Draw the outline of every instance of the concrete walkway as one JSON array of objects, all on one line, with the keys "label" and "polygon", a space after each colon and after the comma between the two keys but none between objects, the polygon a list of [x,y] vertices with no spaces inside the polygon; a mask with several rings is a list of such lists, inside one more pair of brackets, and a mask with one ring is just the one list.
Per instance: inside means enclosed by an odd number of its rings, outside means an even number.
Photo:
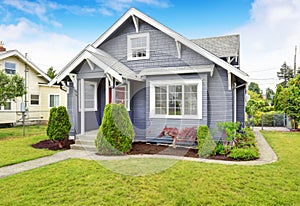
[{"label": "concrete walkway", "polygon": [[259,149],[260,157],[258,160],[248,161],[229,161],[215,160],[199,158],[195,158],[175,156],[165,155],[135,155],[113,156],[104,156],[96,155],[95,152],[80,150],[71,149],[65,151],[59,152],[53,155],[29,161],[0,168],[0,178],[1,178],[19,173],[33,169],[47,165],[61,161],[72,158],[78,158],[90,160],[120,160],[134,158],[161,158],[183,160],[199,162],[212,163],[231,165],[256,165],[269,164],[277,161],[277,156],[269,145],[259,131],[262,128],[255,128],[253,129]]}]

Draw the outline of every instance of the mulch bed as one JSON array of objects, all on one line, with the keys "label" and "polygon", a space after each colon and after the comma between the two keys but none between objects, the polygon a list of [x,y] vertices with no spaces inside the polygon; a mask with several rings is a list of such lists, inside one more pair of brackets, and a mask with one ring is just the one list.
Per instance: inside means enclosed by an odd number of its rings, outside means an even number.
[{"label": "mulch bed", "polygon": [[[168,146],[169,145],[163,145],[151,144],[139,142],[132,143],[132,147],[131,151],[127,154],[133,155],[142,154],[150,154],[167,155],[171,155],[176,156],[198,158],[198,149],[191,148],[179,147],[173,148],[172,145]],[[54,142],[50,140],[44,140],[32,145],[33,148],[40,149],[59,150],[62,148],[59,148],[57,142]],[[209,157],[207,158],[209,159],[223,160],[230,161],[235,161],[234,159],[227,157],[224,155],[218,155]],[[68,142],[65,142],[66,147],[62,149],[70,149],[70,145],[75,143],[74,140],[68,140]]]},{"label": "mulch bed", "polygon": [[56,142],[54,142],[50,140],[44,140],[42,141],[41,141],[37,143],[32,145],[32,147],[36,148],[37,149],[42,149],[57,150],[66,149],[70,149],[70,145],[75,143],[75,141],[74,140],[70,140],[64,141],[64,148],[59,148],[58,143]]},{"label": "mulch bed", "polygon": [[[182,156],[187,157],[198,158],[198,149],[179,147],[173,148],[172,146],[162,145],[153,144],[149,144],[138,142],[132,144],[132,150],[128,153],[133,155],[140,154],[150,154],[167,155]],[[216,155],[214,156],[208,157],[208,159],[222,160],[231,161],[237,161],[233,159],[225,156],[226,155]]]},{"label": "mulch bed", "polygon": [[150,154],[169,155],[179,156],[192,157],[197,158],[198,156],[197,152],[199,151],[197,149],[178,147],[174,148],[171,146],[163,145],[149,144],[138,142],[132,144],[132,150],[128,153],[133,155],[138,154]]}]

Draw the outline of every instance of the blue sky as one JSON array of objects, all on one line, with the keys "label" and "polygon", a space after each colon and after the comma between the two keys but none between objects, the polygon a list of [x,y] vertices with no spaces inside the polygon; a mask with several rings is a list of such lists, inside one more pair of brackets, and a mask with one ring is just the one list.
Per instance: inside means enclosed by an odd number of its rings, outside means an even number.
[{"label": "blue sky", "polygon": [[4,41],[6,49],[16,49],[23,53],[28,53],[32,61],[45,70],[51,66],[58,70],[64,66],[82,49],[88,44],[94,41],[132,6],[189,39],[232,34],[241,34],[241,59],[242,69],[250,75],[252,81],[256,81],[264,88],[269,86],[273,87],[277,81],[276,74],[283,62],[287,61],[288,65],[293,65],[293,54],[295,45],[300,45],[300,24],[300,1],[288,0],[109,0],[67,0],[63,1],[55,0],[0,0],[0,41]]}]

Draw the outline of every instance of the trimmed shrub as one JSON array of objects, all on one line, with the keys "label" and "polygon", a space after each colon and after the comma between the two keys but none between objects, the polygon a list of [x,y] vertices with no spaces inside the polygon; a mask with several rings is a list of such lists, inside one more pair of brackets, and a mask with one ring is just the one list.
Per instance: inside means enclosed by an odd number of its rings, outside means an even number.
[{"label": "trimmed shrub", "polygon": [[126,109],[123,104],[109,104],[105,106],[104,113],[101,126],[100,126],[95,142],[98,153],[103,154],[120,154],[129,152],[131,149],[134,136],[134,130],[128,113]]},{"label": "trimmed shrub", "polygon": [[56,117],[55,117],[57,109],[58,108],[55,107],[51,108],[50,113],[50,114],[48,122],[47,131],[47,135],[52,141],[52,138],[55,132],[54,125],[54,124]]},{"label": "trimmed shrub", "polygon": [[64,147],[63,142],[66,138],[67,140],[69,136],[69,132],[71,128],[71,123],[69,120],[69,116],[67,112],[66,108],[67,107],[61,106],[56,109],[57,108],[52,108],[50,111],[50,115],[47,130],[47,134],[50,140],[54,141],[58,141],[58,145],[61,149],[62,148]]},{"label": "trimmed shrub", "polygon": [[222,142],[218,142],[214,152],[216,155],[225,155],[225,151],[224,146]]},{"label": "trimmed shrub", "polygon": [[253,148],[233,148],[228,156],[228,157],[232,158],[236,160],[244,160],[244,161],[257,159],[259,156],[257,149]]},{"label": "trimmed shrub", "polygon": [[269,111],[271,112],[264,113],[264,123],[263,121],[264,126],[284,126],[284,112],[276,111]]},{"label": "trimmed shrub", "polygon": [[201,124],[198,128],[197,136],[198,144],[198,155],[201,157],[207,157],[213,155],[215,150],[216,145],[215,141],[214,141],[209,129],[208,126],[201,126]]}]

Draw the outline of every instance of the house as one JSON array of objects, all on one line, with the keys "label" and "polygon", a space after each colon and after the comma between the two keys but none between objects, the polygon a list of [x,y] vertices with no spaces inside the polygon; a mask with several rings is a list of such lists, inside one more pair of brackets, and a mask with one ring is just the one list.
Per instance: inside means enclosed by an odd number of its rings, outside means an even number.
[{"label": "house", "polygon": [[112,102],[124,104],[130,115],[135,131],[135,140],[143,140],[157,137],[165,126],[181,129],[201,125],[207,125],[211,128],[215,127],[217,122],[231,121],[244,123],[245,103],[245,97],[248,75],[240,70],[239,47],[239,35],[234,35],[203,39],[189,40],[141,12],[132,7],[114,24],[93,43],[88,45],[64,67],[49,84],[60,83],[68,87],[68,109],[72,122],[72,133],[79,134],[98,129],[101,124],[104,106]]},{"label": "house", "polygon": [[26,107],[26,116],[25,121],[28,122],[44,121],[48,121],[49,117],[49,111],[52,107],[64,105],[62,106],[66,106],[67,102],[67,93],[61,90],[59,85],[54,85],[50,87],[48,85],[51,79],[40,69],[32,62],[18,51],[16,50],[6,50],[1,43],[0,48],[0,70],[4,70],[6,74],[11,75],[18,74],[24,78],[27,94],[22,97],[18,97],[14,100],[8,101],[5,106],[0,106],[0,124],[12,124],[14,125],[22,123],[22,118],[21,105],[22,101]]}]

